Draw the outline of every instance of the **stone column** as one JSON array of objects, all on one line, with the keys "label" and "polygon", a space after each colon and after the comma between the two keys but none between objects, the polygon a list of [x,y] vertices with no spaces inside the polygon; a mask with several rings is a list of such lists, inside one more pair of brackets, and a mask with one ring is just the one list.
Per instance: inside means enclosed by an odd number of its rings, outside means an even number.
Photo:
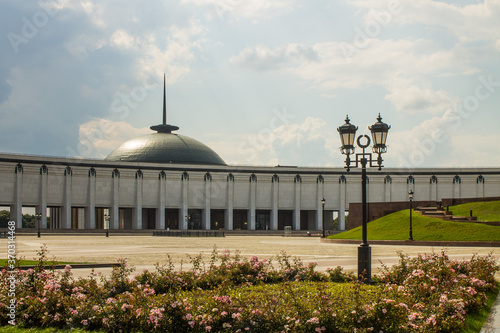
[{"label": "stone column", "polygon": [[391,202],[392,200],[392,178],[388,175],[387,175],[384,180],[385,201],[386,202]]},{"label": "stone column", "polygon": [[461,196],[461,180],[460,176],[456,175],[453,179],[453,198],[460,198]]},{"label": "stone column", "polygon": [[188,194],[189,174],[185,171],[182,175],[182,179],[181,177],[182,182],[181,186],[182,188],[182,193],[181,208],[179,211],[179,229],[183,230],[187,230],[188,228],[188,223],[186,219],[188,215]]},{"label": "stone column", "polygon": [[119,229],[119,194],[120,174],[119,170],[115,168],[112,172],[112,187],[113,185],[112,193],[111,208],[109,214],[110,214],[109,229],[113,229],[115,230]]},{"label": "stone column", "polygon": [[430,200],[438,201],[437,183],[438,184],[437,176],[433,175],[430,180]]},{"label": "stone column", "polygon": [[138,170],[135,175],[136,181],[136,196],[135,205],[133,210],[133,214],[132,229],[139,230],[143,229],[142,221],[142,217],[143,187],[143,172],[140,170]]},{"label": "stone column", "polygon": [[227,177],[227,201],[225,217],[225,229],[228,230],[233,230],[233,218],[234,196],[234,175],[230,172]]},{"label": "stone column", "polygon": [[166,195],[166,175],[164,171],[163,170],[159,173],[158,192],[158,203],[156,213],[156,224],[155,228],[159,230],[161,230],[165,229],[165,217]]},{"label": "stone column", "polygon": [[484,176],[480,175],[477,177],[476,184],[477,182],[476,189],[476,197],[481,198],[485,196],[484,194],[485,192],[485,181]]},{"label": "stone column", "polygon": [[44,164],[40,169],[40,184],[39,199],[37,209],[37,213],[41,213],[41,217],[40,226],[41,229],[47,229],[47,190],[48,172],[48,168]]},{"label": "stone column", "polygon": [[61,219],[62,217],[61,225],[61,229],[72,229],[72,170],[70,166],[67,166],[64,171],[64,179],[63,200],[63,204],[61,212]]},{"label": "stone column", "polygon": [[294,201],[293,222],[293,230],[300,230],[300,223],[301,201],[301,182],[302,180],[300,175],[296,175],[294,179]]},{"label": "stone column", "polygon": [[338,220],[338,226],[339,230],[346,230],[345,220],[346,198],[346,178],[343,174],[339,179],[339,196],[340,204]]},{"label": "stone column", "polygon": [[256,190],[257,178],[255,174],[252,174],[249,179],[250,183],[250,199],[248,215],[248,224],[247,229],[250,230],[255,230],[256,218]]},{"label": "stone column", "polygon": [[278,230],[278,221],[279,199],[279,176],[275,173],[272,178],[272,206],[270,220],[270,230]]},{"label": "stone column", "polygon": [[317,178],[317,182],[316,209],[316,214],[315,229],[318,230],[322,230],[323,224],[323,211],[322,202],[321,202],[324,197],[324,177],[320,174]]},{"label": "stone column", "polygon": [[204,207],[202,215],[202,229],[205,230],[210,230],[211,228],[211,210],[210,206],[211,198],[211,188],[212,178],[211,173],[207,172],[204,177]]},{"label": "stone column", "polygon": [[89,179],[88,197],[87,206],[85,209],[85,229],[89,230],[96,229],[95,220],[95,198],[96,172],[93,166],[89,171],[88,175]]},{"label": "stone column", "polygon": [[16,223],[16,228],[22,228],[22,215],[23,193],[23,167],[19,162],[15,168],[15,179],[16,179],[15,183],[14,196],[14,203],[10,209],[10,220],[17,222]]}]

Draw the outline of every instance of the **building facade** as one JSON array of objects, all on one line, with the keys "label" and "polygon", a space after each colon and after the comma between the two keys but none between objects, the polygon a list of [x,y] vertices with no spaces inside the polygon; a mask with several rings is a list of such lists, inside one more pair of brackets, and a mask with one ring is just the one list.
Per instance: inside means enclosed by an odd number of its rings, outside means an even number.
[{"label": "building facade", "polygon": [[[63,229],[85,229],[138,230],[142,229],[253,230],[283,230],[285,226],[291,226],[293,230],[322,230],[324,218],[326,228],[330,230],[333,216],[339,216],[339,230],[346,229],[344,217],[350,203],[361,202],[361,171],[354,169],[348,172],[343,168],[274,167],[236,166],[209,164],[157,163],[62,158],[7,154],[0,154],[0,206],[10,206],[11,217],[21,229],[23,208],[33,207],[42,215],[40,228]],[[385,168],[380,171],[368,169],[368,202],[407,201],[410,188],[415,194],[414,201],[439,201],[445,198],[500,197],[500,168],[398,169]],[[325,197],[324,217],[321,201]]]}]

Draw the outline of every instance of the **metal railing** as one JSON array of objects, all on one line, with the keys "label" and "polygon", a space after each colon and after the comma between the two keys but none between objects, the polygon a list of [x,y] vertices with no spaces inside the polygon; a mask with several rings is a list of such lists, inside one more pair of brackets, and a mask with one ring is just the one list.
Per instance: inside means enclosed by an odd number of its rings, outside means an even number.
[{"label": "metal railing", "polygon": [[169,231],[166,230],[162,231],[153,231],[153,236],[179,237],[225,237],[225,235],[224,231],[212,230],[175,230]]}]

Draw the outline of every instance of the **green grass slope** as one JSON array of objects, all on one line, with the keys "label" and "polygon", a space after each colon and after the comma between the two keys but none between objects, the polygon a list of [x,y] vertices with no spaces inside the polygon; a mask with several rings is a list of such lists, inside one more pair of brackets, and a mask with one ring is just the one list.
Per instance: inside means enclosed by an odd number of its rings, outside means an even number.
[{"label": "green grass slope", "polygon": [[450,211],[456,216],[470,216],[470,210],[474,211],[473,212],[473,216],[477,216],[479,221],[489,221],[491,222],[500,221],[500,201],[493,201],[491,202],[478,202],[470,203],[454,206],[450,206]]},{"label": "green grass slope", "polygon": [[[480,224],[461,222],[450,222],[430,217],[424,217],[413,211],[413,239],[417,241],[500,241],[500,227]],[[409,210],[398,211],[368,223],[368,240],[407,240],[409,237]],[[362,239],[362,231],[360,227],[348,231],[327,237],[333,239]]]}]

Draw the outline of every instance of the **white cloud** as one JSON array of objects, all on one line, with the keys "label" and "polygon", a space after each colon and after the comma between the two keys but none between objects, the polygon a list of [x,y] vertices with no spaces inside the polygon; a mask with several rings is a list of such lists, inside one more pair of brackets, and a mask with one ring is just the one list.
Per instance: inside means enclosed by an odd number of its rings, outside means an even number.
[{"label": "white cloud", "polygon": [[459,102],[458,98],[443,90],[434,90],[427,88],[423,88],[416,86],[392,86],[390,93],[385,96],[385,99],[391,101],[397,110],[406,113],[412,114],[419,113],[425,113],[442,114],[444,110],[447,110],[451,108]]},{"label": "white cloud", "polygon": [[447,158],[442,164],[443,167],[498,167],[500,164],[500,149],[498,143],[500,140],[500,134],[494,134],[489,135],[481,134],[466,134],[453,137],[451,144],[451,149]]},{"label": "white cloud", "polygon": [[100,49],[108,44],[105,38],[97,38],[88,34],[80,34],[75,36],[69,41],[65,45],[65,49],[74,57],[79,60],[83,60],[89,56],[93,52]]},{"label": "white cloud", "polygon": [[121,30],[117,30],[111,37],[111,44],[116,46],[121,47],[128,49],[133,47],[134,45],[134,37],[126,32],[126,31]]},{"label": "white cloud", "polygon": [[291,8],[296,1],[297,0],[275,0],[271,1],[265,0],[254,0],[250,1],[244,0],[183,0],[182,3],[189,3],[201,6],[209,7],[210,11],[206,14],[210,19],[217,17],[221,19],[229,18],[238,20],[239,18],[258,20],[272,16]]},{"label": "white cloud", "polygon": [[373,86],[381,86],[388,91],[386,99],[392,102],[398,110],[411,113],[422,112],[436,113],[456,102],[456,98],[446,91],[432,89],[430,82],[431,77],[470,74],[477,70],[468,63],[469,53],[461,47],[446,50],[442,50],[432,43],[423,39],[384,40],[370,39],[367,47],[348,54],[345,53],[345,43],[333,42],[318,43],[311,46],[292,44],[270,49],[262,45],[246,49],[231,59],[232,64],[253,69],[267,70],[278,69],[296,76],[322,92],[331,93],[340,88],[358,89]]},{"label": "white cloud", "polygon": [[495,43],[495,47],[498,52],[500,52],[500,39],[497,39]]},{"label": "white cloud", "polygon": [[[154,71],[159,74],[165,72],[167,73],[170,84],[174,83],[181,77],[190,71],[189,65],[195,58],[194,52],[202,48],[206,41],[203,37],[204,32],[204,28],[195,21],[191,21],[189,26],[185,28],[181,28],[177,26],[170,26],[169,33],[165,39],[161,34],[155,35],[150,33],[144,36],[133,36],[124,31],[119,30],[111,37],[114,43],[117,47],[135,50],[137,57],[136,59],[139,72],[150,71]],[[163,49],[158,45],[166,45]]]},{"label": "white cloud", "polygon": [[387,142],[389,153],[384,156],[387,165],[405,168],[415,168],[439,165],[449,156],[451,144],[450,139],[451,127],[447,118],[443,117],[434,117],[428,119],[408,130],[404,131],[389,131]]},{"label": "white cloud", "polygon": [[307,117],[302,124],[292,123],[282,125],[273,129],[264,129],[254,134],[238,135],[229,139],[226,136],[220,140],[213,140],[208,144],[223,157],[228,164],[258,165],[268,165],[272,166],[281,165],[320,166],[338,164],[342,163],[341,157],[338,153],[339,139],[325,121],[319,118]]},{"label": "white cloud", "polygon": [[[392,1],[380,0],[353,0],[349,2],[354,6],[368,11],[374,8],[382,9],[387,7],[389,3],[399,3],[401,8],[400,13],[392,16],[391,23],[398,25],[423,24],[429,27],[443,27],[461,41],[465,42],[487,40],[497,40],[500,29],[500,20],[497,19],[500,15],[500,1],[496,0],[486,0],[464,6],[460,6],[456,4],[446,3],[440,1],[428,0],[411,1],[407,0]],[[369,20],[369,14],[364,18]]]},{"label": "white cloud", "polygon": [[96,119],[80,125],[79,132],[79,143],[75,150],[81,155],[77,157],[92,158],[104,158],[112,151],[117,148],[126,141],[144,135],[150,134],[153,132],[148,127],[140,128],[136,128],[129,124],[123,121],[115,122],[104,119]]},{"label": "white cloud", "polygon": [[248,67],[257,70],[276,70],[291,62],[314,61],[317,59],[317,54],[313,48],[298,44],[292,43],[277,48],[272,50],[263,45],[258,45],[254,47],[250,47],[245,49],[236,56],[230,58],[230,62],[232,65]]}]

